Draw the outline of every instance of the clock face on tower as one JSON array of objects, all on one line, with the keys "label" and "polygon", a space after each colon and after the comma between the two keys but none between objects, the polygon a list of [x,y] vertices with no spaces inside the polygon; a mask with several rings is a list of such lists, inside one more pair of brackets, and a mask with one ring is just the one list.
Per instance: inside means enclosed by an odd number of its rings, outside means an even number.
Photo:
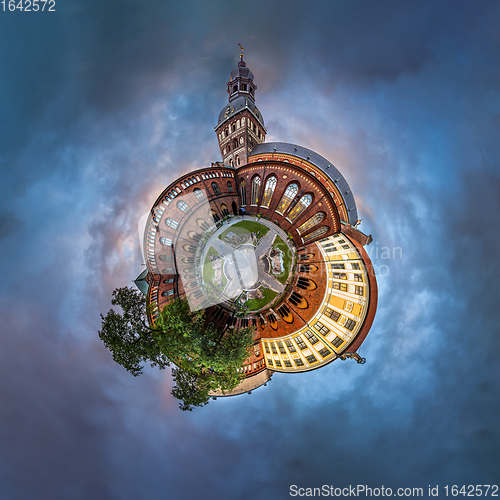
[{"label": "clock face on tower", "polygon": [[254,112],[255,116],[259,119],[261,118],[260,111],[256,108],[255,107]]},{"label": "clock face on tower", "polygon": [[234,107],[230,106],[228,106],[225,112],[225,116],[227,117],[234,111]]}]

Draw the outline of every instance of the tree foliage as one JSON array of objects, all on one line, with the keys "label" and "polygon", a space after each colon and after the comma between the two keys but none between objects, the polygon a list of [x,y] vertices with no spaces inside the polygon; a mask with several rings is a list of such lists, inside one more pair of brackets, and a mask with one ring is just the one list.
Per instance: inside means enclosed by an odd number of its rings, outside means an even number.
[{"label": "tree foliage", "polygon": [[122,315],[111,309],[105,317],[101,314],[102,328],[98,335],[112,353],[113,359],[135,376],[141,375],[145,362],[162,369],[174,362],[176,366],[172,369],[175,385],[171,393],[180,401],[180,409],[187,410],[207,404],[210,392],[232,390],[240,383],[243,377],[239,370],[248,356],[253,344],[253,330],[249,328],[221,331],[211,326],[207,326],[204,311],[191,312],[187,300],[176,300],[164,306],[152,327],[147,324],[146,301],[143,295],[137,290],[127,287],[114,290],[112,304],[121,306]]}]

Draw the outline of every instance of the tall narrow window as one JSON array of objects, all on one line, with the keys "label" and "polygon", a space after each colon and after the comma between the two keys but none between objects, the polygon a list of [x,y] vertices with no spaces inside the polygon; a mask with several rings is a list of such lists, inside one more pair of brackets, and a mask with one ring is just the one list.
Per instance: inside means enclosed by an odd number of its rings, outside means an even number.
[{"label": "tall narrow window", "polygon": [[232,193],[233,191],[233,189],[231,181],[227,181],[227,188],[228,192]]},{"label": "tall narrow window", "polygon": [[212,182],[211,186],[213,191],[215,192],[213,193],[217,195],[220,194],[220,190],[218,184],[214,182]]},{"label": "tall narrow window", "polygon": [[305,236],[304,238],[304,242],[307,242],[319,237],[326,233],[329,229],[325,226],[319,228]]},{"label": "tall narrow window", "polygon": [[229,211],[227,206],[224,204],[221,205],[221,210],[224,217],[228,216],[229,215]]},{"label": "tall narrow window", "polygon": [[301,234],[303,233],[312,227],[321,222],[324,220],[325,216],[324,212],[321,212],[316,214],[301,225],[298,227],[297,231]]},{"label": "tall narrow window", "polygon": [[261,206],[268,208],[269,208],[270,203],[277,183],[277,180],[275,176],[273,176],[268,178],[267,183],[266,181],[265,189]]},{"label": "tall narrow window", "polygon": [[189,209],[188,205],[183,201],[181,200],[180,199],[177,203],[177,207],[184,212],[187,212]]},{"label": "tall narrow window", "polygon": [[294,198],[298,192],[298,185],[295,183],[291,183],[287,188],[276,210],[277,213],[283,214],[287,209]]},{"label": "tall narrow window", "polygon": [[244,206],[246,206],[246,190],[245,183],[244,179],[241,179],[240,182],[241,201],[241,205]]},{"label": "tall narrow window", "polygon": [[258,205],[259,192],[260,188],[261,181],[259,176],[255,176],[253,180],[252,181],[251,204],[252,205]]},{"label": "tall narrow window", "polygon": [[312,196],[308,194],[307,194],[303,196],[302,196],[299,201],[295,206],[290,212],[287,217],[291,222],[295,221],[302,212],[311,204],[312,200]]}]

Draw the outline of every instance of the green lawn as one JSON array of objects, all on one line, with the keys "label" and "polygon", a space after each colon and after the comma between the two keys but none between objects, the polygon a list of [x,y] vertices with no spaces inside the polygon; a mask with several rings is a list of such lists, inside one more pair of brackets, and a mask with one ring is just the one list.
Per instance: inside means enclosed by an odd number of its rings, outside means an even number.
[{"label": "green lawn", "polygon": [[269,230],[267,226],[251,220],[244,220],[234,224],[224,231],[217,237],[222,241],[228,232],[232,232],[235,234],[240,235],[248,233],[255,233],[258,239],[264,236]]},{"label": "green lawn", "polygon": [[[220,255],[213,247],[210,247],[207,253],[203,267],[203,279],[205,283],[214,283],[215,276],[215,272],[212,265],[210,258],[213,255]],[[222,287],[216,288],[222,292],[225,288],[228,281],[223,272],[222,275]]]},{"label": "green lawn", "polygon": [[244,304],[248,309],[250,311],[255,311],[260,309],[273,300],[278,294],[278,293],[264,287],[260,287],[264,294],[263,298],[259,299],[255,299],[247,300]]},{"label": "green lawn", "polygon": [[289,275],[292,262],[292,256],[288,247],[285,243],[280,236],[276,236],[274,244],[272,248],[279,249],[283,252],[283,256],[284,272],[279,275],[273,275],[284,285]]}]

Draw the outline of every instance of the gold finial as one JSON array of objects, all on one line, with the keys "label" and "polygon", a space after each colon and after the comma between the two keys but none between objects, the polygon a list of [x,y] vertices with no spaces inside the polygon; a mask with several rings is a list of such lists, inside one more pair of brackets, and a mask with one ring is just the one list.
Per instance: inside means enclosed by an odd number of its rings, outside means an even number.
[{"label": "gold finial", "polygon": [[242,46],[240,45],[242,44],[238,44],[241,50],[240,58],[243,59],[243,50],[244,50]]}]

